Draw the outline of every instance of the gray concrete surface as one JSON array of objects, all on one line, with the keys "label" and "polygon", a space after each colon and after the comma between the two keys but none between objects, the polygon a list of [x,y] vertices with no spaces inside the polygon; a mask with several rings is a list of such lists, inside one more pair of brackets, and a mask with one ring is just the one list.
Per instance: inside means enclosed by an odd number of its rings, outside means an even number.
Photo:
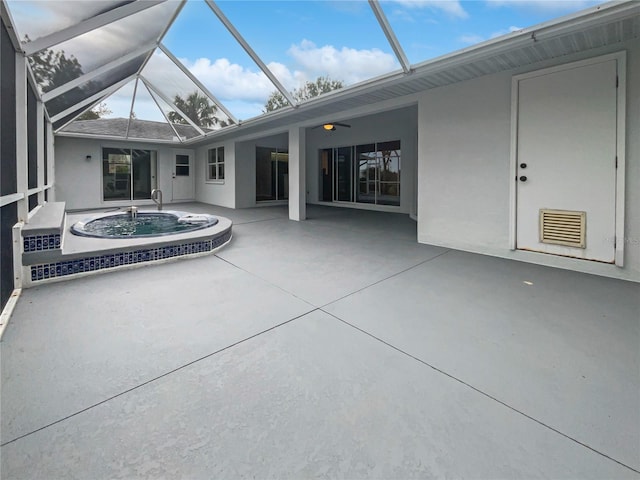
[{"label": "gray concrete surface", "polygon": [[215,255],[42,286],[24,291],[0,345],[2,383],[0,477],[5,478],[512,478],[640,478],[640,285],[416,244],[414,222],[402,215],[308,206],[308,222],[288,222],[286,207],[233,210],[189,203],[180,209],[220,214],[234,221],[234,241]]},{"label": "gray concrete surface", "polygon": [[24,225],[22,232],[22,237],[47,234],[56,234],[60,232],[64,222],[65,202],[48,202],[39,208],[37,212],[28,224]]}]

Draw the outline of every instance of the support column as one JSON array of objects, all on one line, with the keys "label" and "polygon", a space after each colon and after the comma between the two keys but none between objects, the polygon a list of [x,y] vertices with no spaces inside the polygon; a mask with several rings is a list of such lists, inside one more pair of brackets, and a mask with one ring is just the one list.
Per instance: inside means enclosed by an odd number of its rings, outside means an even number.
[{"label": "support column", "polygon": [[289,219],[299,221],[306,219],[306,143],[305,128],[294,127],[289,130],[289,168],[288,172],[289,184]]},{"label": "support column", "polygon": [[26,59],[24,55],[20,53],[16,53],[16,121],[15,125],[16,139],[16,163],[17,193],[23,193],[24,197],[17,202],[18,221],[28,222],[28,169],[27,110],[27,74]]},{"label": "support column", "polygon": [[44,142],[45,138],[45,134],[44,107],[42,101],[37,101],[36,113],[37,117],[37,187],[41,189],[38,193],[38,205],[44,205],[45,174],[44,169],[45,164],[44,159],[46,146]]},{"label": "support column", "polygon": [[46,147],[47,151],[47,185],[51,186],[48,192],[48,201],[52,202],[55,201],[55,160],[54,135],[52,123],[46,120],[45,124],[47,141]]}]

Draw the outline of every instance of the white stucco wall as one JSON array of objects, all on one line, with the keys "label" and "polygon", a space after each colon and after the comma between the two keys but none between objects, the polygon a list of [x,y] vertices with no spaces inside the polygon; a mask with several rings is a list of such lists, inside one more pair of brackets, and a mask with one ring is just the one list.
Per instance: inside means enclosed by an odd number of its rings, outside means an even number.
[{"label": "white stucco wall", "polygon": [[[236,158],[235,143],[231,141],[208,144],[196,149],[196,201],[231,208],[236,208],[235,194],[236,188]],[[224,146],[225,180],[208,181],[207,175],[208,149]]]},{"label": "white stucco wall", "polygon": [[[423,243],[440,245],[460,249],[619,277],[640,280],[640,134],[640,58],[640,41],[635,41],[619,46],[509,72],[505,72],[427,91],[419,99],[419,150],[418,240]],[[509,239],[510,227],[510,164],[511,80],[513,75],[616,51],[627,49],[626,167],[625,268],[548,255],[510,250]]]},{"label": "white stucco wall", "polygon": [[353,119],[345,122],[352,128],[337,127],[336,131],[326,131],[320,128],[312,129],[307,129],[306,164],[307,203],[320,203],[320,163],[319,150],[327,148],[353,146],[377,142],[400,140],[401,144],[401,202],[400,207],[379,206],[354,203],[346,204],[352,208],[357,208],[383,210],[410,213],[413,209],[415,195],[414,180],[417,163],[417,105],[400,109]]},{"label": "white stucco wall", "polygon": [[[65,201],[67,209],[86,209],[112,206],[139,205],[153,205],[152,200],[120,201],[104,201],[102,197],[102,147],[123,148],[133,148],[157,151],[157,187],[162,190],[165,204],[169,202],[171,197],[173,162],[173,148],[168,146],[122,141],[111,141],[62,137],[58,136],[55,141],[55,197],[57,201]],[[91,161],[86,160],[87,155],[91,155]]]},{"label": "white stucco wall", "polygon": [[[324,149],[400,139],[402,151],[401,184],[401,207],[393,207],[343,204],[353,208],[371,208],[415,214],[416,202],[418,209],[418,241],[453,248],[630,279],[640,281],[640,134],[640,50],[640,39],[624,44],[587,52],[427,91],[408,100],[398,99],[395,104],[408,105],[384,112],[363,116],[364,112],[352,112],[353,118],[344,121],[352,128],[338,128],[335,132],[306,128],[306,198],[308,203],[320,203],[319,150]],[[513,75],[623,50],[627,51],[626,92],[626,174],[625,195],[625,268],[535,253],[510,250],[510,201],[511,83]],[[233,208],[255,207],[255,146],[288,148],[288,134],[284,132],[262,138],[239,138],[206,145],[195,149],[195,197],[197,201]],[[173,162],[173,147],[133,143],[56,137],[56,199],[66,201],[69,209],[91,208],[118,205],[118,202],[103,202],[101,194],[101,147],[143,147],[158,151],[158,187],[170,193]],[[221,182],[206,182],[207,150],[219,146],[225,146],[225,180]],[[86,154],[92,156],[90,163],[85,160]],[[349,118],[349,112],[342,112],[343,118]],[[380,111],[376,104],[369,111]]]}]

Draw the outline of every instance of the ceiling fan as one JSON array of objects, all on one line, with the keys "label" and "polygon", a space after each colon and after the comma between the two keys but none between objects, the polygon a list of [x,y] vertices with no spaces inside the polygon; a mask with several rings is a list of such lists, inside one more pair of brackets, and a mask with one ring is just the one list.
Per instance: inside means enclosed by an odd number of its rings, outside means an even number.
[{"label": "ceiling fan", "polygon": [[323,128],[324,130],[331,131],[335,131],[337,126],[342,127],[351,128],[351,126],[347,124],[336,122],[328,122],[321,125],[312,128]]}]

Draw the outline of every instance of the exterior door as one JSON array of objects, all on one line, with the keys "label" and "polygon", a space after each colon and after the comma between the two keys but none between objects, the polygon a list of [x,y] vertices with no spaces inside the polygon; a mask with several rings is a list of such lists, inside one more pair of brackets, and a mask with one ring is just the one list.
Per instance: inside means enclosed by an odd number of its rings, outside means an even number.
[{"label": "exterior door", "polygon": [[193,154],[190,152],[177,152],[179,153],[174,153],[172,179],[172,201],[193,200],[195,195],[193,165]]},{"label": "exterior door", "polygon": [[518,93],[516,189],[517,201],[516,242],[519,249],[613,263],[615,256],[616,154],[617,82],[617,60],[611,60],[558,70],[544,71],[521,77],[517,84]]}]

